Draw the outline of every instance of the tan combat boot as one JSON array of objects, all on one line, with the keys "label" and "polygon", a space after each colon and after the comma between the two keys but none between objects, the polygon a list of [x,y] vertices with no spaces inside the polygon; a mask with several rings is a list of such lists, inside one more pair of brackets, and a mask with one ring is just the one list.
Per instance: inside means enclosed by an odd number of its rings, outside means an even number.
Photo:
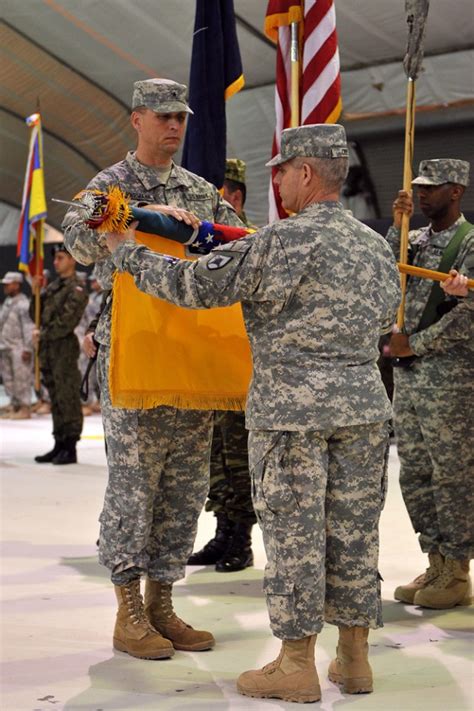
[{"label": "tan combat boot", "polygon": [[117,615],[113,638],[113,644],[114,648],[135,657],[146,659],[155,659],[168,658],[174,655],[174,649],[172,644],[169,640],[162,637],[150,624],[144,612],[143,601],[140,591],[140,580],[138,579],[122,586],[115,586],[115,591],[119,605]]},{"label": "tan combat boot", "polygon": [[47,414],[51,414],[51,405],[49,402],[43,401],[36,411],[36,414],[41,415]]},{"label": "tan combat boot", "polygon": [[411,582],[405,585],[398,586],[395,590],[394,597],[397,600],[407,604],[414,604],[414,600],[416,593],[434,581],[442,572],[444,564],[444,558],[440,553],[435,552],[428,555],[430,565],[423,574],[417,577]]},{"label": "tan combat boot", "polygon": [[467,606],[471,604],[471,597],[472,593],[471,582],[469,574],[469,560],[458,560],[446,558],[442,572],[433,582],[417,592],[414,599],[414,604],[424,607],[435,609],[448,609],[458,605]]},{"label": "tan combat boot", "polygon": [[368,659],[368,639],[369,629],[362,627],[351,627],[339,626],[339,639],[337,647],[336,658],[331,661],[328,672],[329,680],[342,686],[342,692],[350,694],[371,693],[373,689],[373,682],[372,671]]},{"label": "tan combat boot", "polygon": [[147,578],[145,589],[145,612],[152,626],[165,637],[172,642],[174,648],[183,651],[201,651],[211,649],[215,644],[215,640],[212,634],[206,631],[196,630],[178,617],[174,611],[172,603],[172,585],[151,580]]},{"label": "tan combat boot", "polygon": [[297,640],[283,640],[279,656],[261,669],[257,670],[246,671],[237,678],[237,691],[244,695],[256,698],[276,698],[291,702],[306,703],[318,701],[322,696],[314,659],[314,651],[317,634]]},{"label": "tan combat boot", "polygon": [[9,419],[14,420],[18,420],[29,419],[31,418],[31,414],[30,407],[26,406],[21,406],[18,410],[14,412],[9,415]]}]

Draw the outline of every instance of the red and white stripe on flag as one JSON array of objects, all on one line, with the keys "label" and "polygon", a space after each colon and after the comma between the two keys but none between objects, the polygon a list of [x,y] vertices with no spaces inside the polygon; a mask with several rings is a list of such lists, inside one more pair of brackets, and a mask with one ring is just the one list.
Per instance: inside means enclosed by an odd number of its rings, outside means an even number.
[{"label": "red and white stripe on flag", "polygon": [[[342,109],[341,95],[340,66],[337,42],[335,11],[333,0],[269,0],[264,27],[265,34],[277,44],[275,103],[276,122],[272,148],[272,157],[279,152],[281,131],[290,126],[291,108],[290,101],[291,91],[290,26],[292,22],[299,22],[300,62],[302,58],[302,70],[300,78],[300,105],[299,109],[300,125],[318,123],[333,123],[337,121]],[[278,191],[271,179],[269,193],[269,222],[285,217],[286,213],[280,202]]]}]

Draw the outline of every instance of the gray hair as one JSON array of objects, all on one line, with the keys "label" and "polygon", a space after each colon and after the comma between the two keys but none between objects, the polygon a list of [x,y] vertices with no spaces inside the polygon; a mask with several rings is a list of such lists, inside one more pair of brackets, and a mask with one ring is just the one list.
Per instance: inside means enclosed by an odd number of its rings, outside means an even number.
[{"label": "gray hair", "polygon": [[349,168],[349,160],[347,157],[333,158],[332,159],[313,157],[298,157],[293,160],[293,164],[298,168],[302,167],[304,163],[308,164],[316,174],[323,184],[326,189],[331,190],[340,190],[347,176]]}]

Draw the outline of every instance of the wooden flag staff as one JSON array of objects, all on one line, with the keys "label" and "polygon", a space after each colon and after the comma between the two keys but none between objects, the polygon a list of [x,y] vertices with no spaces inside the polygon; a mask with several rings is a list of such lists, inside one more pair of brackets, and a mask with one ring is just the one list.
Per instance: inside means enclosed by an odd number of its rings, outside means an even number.
[{"label": "wooden flag staff", "polygon": [[[409,29],[407,50],[403,63],[404,69],[408,79],[407,88],[405,134],[403,180],[403,190],[411,191],[412,171],[414,148],[415,113],[416,107],[415,81],[421,69],[423,56],[423,41],[426,19],[429,7],[429,0],[406,0],[405,7]],[[408,247],[409,219],[408,214],[402,214],[399,263],[406,264],[408,258]],[[405,304],[407,279],[405,273],[401,273],[401,289],[402,295],[397,317],[397,327],[402,330],[404,323]]]},{"label": "wooden flag staff", "polygon": [[[403,275],[409,275],[425,279],[442,282],[449,278],[450,274],[433,270],[413,266],[408,264],[398,263],[398,268],[402,276]],[[474,279],[467,279],[467,288],[474,291]]]},{"label": "wooden flag staff", "polygon": [[[403,191],[411,191],[411,189],[414,142],[415,112],[416,102],[415,81],[408,78],[407,89],[405,133],[404,154],[403,181]],[[408,259],[408,241],[410,217],[407,213],[403,213],[401,223],[400,246],[400,254],[399,259],[402,264],[406,263]],[[401,300],[397,316],[397,325],[399,329],[403,328],[404,322],[405,304],[407,275],[402,272],[400,276],[401,284]]]},{"label": "wooden flag staff", "polygon": [[290,56],[291,64],[291,97],[290,95],[291,110],[290,127],[295,127],[299,126],[300,119],[299,104],[299,89],[300,75],[299,42],[298,38],[299,24],[298,22],[292,22],[290,26],[291,30]]}]

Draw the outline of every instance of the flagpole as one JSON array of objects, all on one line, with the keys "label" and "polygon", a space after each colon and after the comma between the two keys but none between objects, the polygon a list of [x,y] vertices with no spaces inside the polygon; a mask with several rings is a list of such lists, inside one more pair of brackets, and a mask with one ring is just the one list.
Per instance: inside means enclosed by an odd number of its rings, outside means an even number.
[{"label": "flagpole", "polygon": [[291,41],[290,48],[291,70],[291,95],[290,99],[291,107],[291,113],[290,126],[294,127],[298,126],[300,122],[299,109],[299,82],[300,78],[299,57],[299,45],[298,36],[299,22],[291,22]]},{"label": "flagpole", "polygon": [[[415,81],[409,77],[407,84],[406,114],[405,129],[404,157],[403,178],[403,191],[411,191],[412,171],[414,144],[415,106]],[[408,261],[408,241],[410,217],[407,213],[402,214],[400,242],[400,251],[399,260],[403,265]],[[401,300],[397,316],[397,325],[399,329],[403,328],[404,322],[407,276],[404,272],[400,274],[401,285]]]},{"label": "flagpole", "polygon": [[[422,68],[423,52],[423,43],[425,28],[429,7],[429,0],[405,0],[406,19],[409,28],[406,54],[403,61],[403,66],[408,80],[407,85],[405,133],[403,180],[403,191],[411,191],[413,155],[414,157],[414,132],[416,104],[415,99],[415,82]],[[403,213],[401,222],[400,253],[399,261],[404,265],[407,261],[408,255],[409,215]],[[402,297],[397,316],[397,327],[402,330],[404,323],[407,278],[406,274],[401,273],[401,289]]]},{"label": "flagpole", "polygon": [[[38,224],[35,230],[35,273],[38,277],[41,276],[42,283],[43,272],[41,262],[41,247],[43,243],[44,231],[44,219],[41,219]],[[38,279],[38,283],[34,293],[34,308],[35,326],[39,331],[41,323],[41,285]],[[34,351],[34,388],[37,394],[40,392],[41,383],[40,378],[39,347],[39,340]],[[39,111],[39,98],[37,99],[38,121],[38,142],[40,158],[40,165],[43,165],[42,127],[41,119],[41,115]]]}]

